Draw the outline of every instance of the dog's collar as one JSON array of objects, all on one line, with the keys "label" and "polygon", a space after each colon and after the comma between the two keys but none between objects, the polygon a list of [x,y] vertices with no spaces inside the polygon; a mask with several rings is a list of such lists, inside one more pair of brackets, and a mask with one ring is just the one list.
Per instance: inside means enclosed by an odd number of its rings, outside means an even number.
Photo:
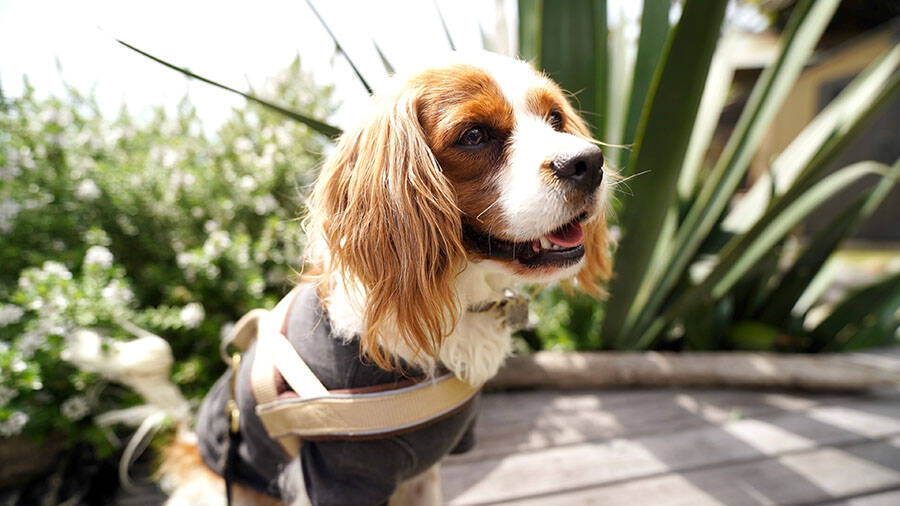
[{"label": "dog's collar", "polygon": [[528,309],[529,299],[525,296],[517,293],[510,289],[505,289],[502,298],[494,300],[486,300],[469,305],[467,309],[469,312],[476,313],[495,312],[497,317],[501,319],[502,323],[513,331],[520,330],[526,327],[528,323]]}]

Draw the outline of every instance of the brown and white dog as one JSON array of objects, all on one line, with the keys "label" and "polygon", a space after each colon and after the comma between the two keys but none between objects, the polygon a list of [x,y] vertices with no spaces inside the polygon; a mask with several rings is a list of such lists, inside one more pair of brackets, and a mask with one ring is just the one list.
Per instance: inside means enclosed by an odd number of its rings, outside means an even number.
[{"label": "brown and white dog", "polygon": [[[493,313],[466,310],[481,302],[502,299],[505,291],[525,283],[544,284],[573,278],[579,289],[600,296],[602,283],[611,273],[604,213],[609,185],[604,178],[602,155],[585,124],[557,84],[522,61],[485,53],[459,57],[396,80],[394,88],[378,97],[373,112],[360,125],[344,134],[323,168],[309,202],[306,274],[316,285],[335,334],[346,339],[359,335],[360,353],[386,369],[401,361],[431,372],[442,366],[464,381],[478,386],[494,376],[512,348],[511,329]],[[223,484],[208,485],[217,476],[205,469],[189,441],[176,445],[163,472],[174,489],[171,504],[224,503]],[[424,494],[410,503],[425,504],[423,497],[439,502],[435,467],[428,475],[398,485],[398,493],[414,490]],[[305,502],[301,476],[285,482],[298,505]],[[236,494],[236,502],[271,504],[245,490]],[[396,493],[391,503],[402,502]]]}]

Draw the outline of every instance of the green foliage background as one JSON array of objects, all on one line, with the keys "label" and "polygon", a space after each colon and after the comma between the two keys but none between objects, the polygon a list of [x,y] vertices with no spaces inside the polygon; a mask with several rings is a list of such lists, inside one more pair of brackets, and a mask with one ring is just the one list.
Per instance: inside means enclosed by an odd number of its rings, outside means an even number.
[{"label": "green foliage background", "polygon": [[[78,331],[95,332],[107,339],[132,339],[120,322],[130,322],[167,338],[177,359],[173,378],[189,398],[200,399],[224,369],[217,353],[220,331],[250,309],[272,305],[293,283],[305,242],[299,221],[303,194],[312,182],[327,140],[301,124],[253,103],[237,109],[214,135],[207,135],[187,98],[172,115],[158,108],[149,121],[137,121],[124,109],[113,122],[102,117],[94,98],[71,88],[65,97],[39,98],[30,85],[21,97],[3,98],[0,107],[0,238],[0,436],[65,434],[70,441],[88,438],[104,448],[106,438],[91,422],[91,415],[138,401],[130,393],[69,365],[62,357],[67,337]],[[296,61],[272,81],[267,92],[294,109],[323,118],[332,114],[331,89],[315,86]]]}]

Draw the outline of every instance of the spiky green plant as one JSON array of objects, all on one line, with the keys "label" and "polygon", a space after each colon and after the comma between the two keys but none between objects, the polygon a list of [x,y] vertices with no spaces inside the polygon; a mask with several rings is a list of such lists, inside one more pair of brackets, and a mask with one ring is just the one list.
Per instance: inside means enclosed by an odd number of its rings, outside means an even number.
[{"label": "spiky green plant", "polygon": [[[900,175],[900,160],[891,167],[864,161],[826,175],[829,165],[866,123],[900,90],[900,45],[895,45],[852,81],[771,164],[770,170],[729,213],[738,188],[768,129],[834,13],[840,0],[799,0],[782,35],[779,54],[759,78],[722,153],[710,168],[701,163],[733,76],[720,48],[727,0],[685,0],[679,22],[669,26],[670,0],[644,0],[634,71],[625,73],[622,32],[607,29],[606,0],[518,0],[520,55],[546,71],[566,89],[577,91],[578,105],[594,126],[595,137],[632,146],[630,150],[607,149],[607,156],[629,180],[630,191],[618,195],[616,223],[624,233],[615,252],[615,273],[608,302],[597,304],[551,292],[538,296],[537,311],[548,319],[525,339],[533,345],[555,344],[565,348],[643,349],[656,347],[697,349],[742,348],[825,350],[886,343],[894,339],[900,320],[900,278],[893,276],[847,296],[825,320],[809,329],[803,325],[820,283],[814,281],[837,248],[882,201]],[[790,254],[785,242],[800,223],[822,203],[856,180],[873,173],[882,175],[881,181],[851,203],[831,224],[812,236],[798,254]],[[338,130],[315,119],[291,116],[328,136]],[[393,68],[376,43],[376,49],[388,73]]]}]

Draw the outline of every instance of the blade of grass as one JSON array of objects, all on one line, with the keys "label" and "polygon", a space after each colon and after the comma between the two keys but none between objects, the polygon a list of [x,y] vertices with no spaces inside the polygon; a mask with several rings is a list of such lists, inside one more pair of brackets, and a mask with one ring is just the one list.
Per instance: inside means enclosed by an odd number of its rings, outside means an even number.
[{"label": "blade of grass", "polygon": [[314,6],[311,0],[305,0],[308,6],[333,41],[336,51],[343,55],[345,59],[363,86],[370,95],[373,94],[373,90],[368,83],[338,40],[328,24],[327,24]]},{"label": "blade of grass", "polygon": [[629,312],[622,327],[627,340],[632,343],[637,341],[651,319],[655,317],[667,295],[678,281],[701,245],[719,219],[746,171],[752,158],[766,131],[808,59],[840,0],[802,0],[796,6],[782,37],[781,51],[775,62],[764,70],[754,87],[742,114],[723,152],[676,233],[673,248],[674,254],[659,280],[643,279],[639,293],[648,298],[630,301]]},{"label": "blade of grass", "polygon": [[130,44],[118,39],[114,39],[120,44],[131,50],[167,67],[181,73],[186,76],[241,96],[247,100],[256,103],[288,117],[294,120],[307,125],[314,130],[328,137],[334,137],[338,136],[343,132],[339,128],[297,112],[288,109],[268,101],[219,83],[212,80],[196,74],[187,69],[168,62],[150,54]]},{"label": "blade of grass", "polygon": [[687,1],[680,22],[673,30],[662,58],[662,63],[653,81],[639,127],[630,166],[651,171],[649,175],[634,179],[630,184],[636,197],[620,196],[626,200],[621,219],[624,235],[616,254],[616,276],[611,283],[603,329],[604,342],[612,341],[625,349],[635,344],[626,337],[630,312],[642,281],[650,270],[650,260],[659,240],[661,230],[674,198],[678,175],[693,126],[710,62],[718,39],[727,0],[701,2]]}]

